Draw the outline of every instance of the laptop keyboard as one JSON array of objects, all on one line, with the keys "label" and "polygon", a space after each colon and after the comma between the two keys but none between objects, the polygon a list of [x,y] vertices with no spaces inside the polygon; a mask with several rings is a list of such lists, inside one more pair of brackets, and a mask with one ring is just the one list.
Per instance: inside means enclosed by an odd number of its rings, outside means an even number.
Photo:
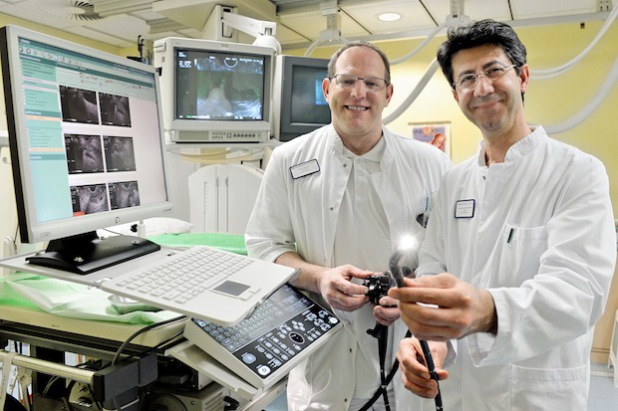
[{"label": "laptop keyboard", "polygon": [[110,277],[100,283],[101,289],[110,293],[133,299],[154,306],[190,316],[207,319],[222,325],[231,326],[238,323],[275,290],[287,281],[297,271],[293,268],[206,246],[197,246],[165,257],[160,260],[145,264],[138,269]]},{"label": "laptop keyboard", "polygon": [[181,252],[143,270],[137,271],[129,276],[123,276],[122,280],[117,283],[118,286],[142,295],[161,299],[178,304],[184,304],[199,296],[213,285],[235,273],[252,263],[251,259],[245,256],[238,255],[207,247],[194,247]]}]

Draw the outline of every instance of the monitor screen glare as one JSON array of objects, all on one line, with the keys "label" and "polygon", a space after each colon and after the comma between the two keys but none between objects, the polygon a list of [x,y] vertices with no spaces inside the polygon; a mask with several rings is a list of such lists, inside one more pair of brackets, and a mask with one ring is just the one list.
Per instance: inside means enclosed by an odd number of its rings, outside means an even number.
[{"label": "monitor screen glare", "polygon": [[322,88],[323,79],[327,76],[327,69],[298,65],[292,68],[291,107],[291,123],[299,123],[323,125],[330,123],[330,109],[324,95]]}]

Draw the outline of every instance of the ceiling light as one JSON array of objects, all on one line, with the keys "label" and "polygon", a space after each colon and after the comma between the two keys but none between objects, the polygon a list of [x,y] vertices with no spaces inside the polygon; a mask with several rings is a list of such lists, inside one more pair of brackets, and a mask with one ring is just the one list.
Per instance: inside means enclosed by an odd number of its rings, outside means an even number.
[{"label": "ceiling light", "polygon": [[385,12],[387,13],[382,13],[378,15],[378,19],[385,22],[389,22],[396,21],[400,19],[401,19],[401,15],[397,13],[391,12]]}]

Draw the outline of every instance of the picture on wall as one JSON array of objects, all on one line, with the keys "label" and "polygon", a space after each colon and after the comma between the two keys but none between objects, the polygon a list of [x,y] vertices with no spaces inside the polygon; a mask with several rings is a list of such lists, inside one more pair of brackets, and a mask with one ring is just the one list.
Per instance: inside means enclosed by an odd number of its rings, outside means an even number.
[{"label": "picture on wall", "polygon": [[451,126],[450,122],[434,122],[432,123],[409,123],[411,131],[411,135],[414,139],[434,145],[446,153],[450,155],[451,133]]}]

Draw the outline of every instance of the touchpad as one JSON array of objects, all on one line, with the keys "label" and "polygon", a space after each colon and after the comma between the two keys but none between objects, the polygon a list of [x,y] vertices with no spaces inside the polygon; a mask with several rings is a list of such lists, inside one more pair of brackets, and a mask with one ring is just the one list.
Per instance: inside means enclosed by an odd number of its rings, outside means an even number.
[{"label": "touchpad", "polygon": [[215,291],[233,296],[235,297],[239,297],[246,291],[251,287],[248,285],[228,280],[222,283],[213,289]]}]

